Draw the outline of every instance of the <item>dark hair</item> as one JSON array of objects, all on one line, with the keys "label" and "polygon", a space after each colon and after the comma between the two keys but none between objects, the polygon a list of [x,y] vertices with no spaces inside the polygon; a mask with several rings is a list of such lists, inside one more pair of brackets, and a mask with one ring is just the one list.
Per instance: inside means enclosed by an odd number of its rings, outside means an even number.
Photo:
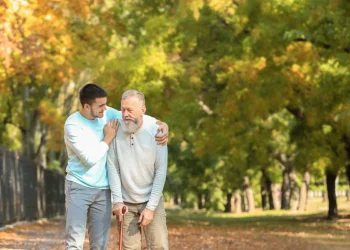
[{"label": "dark hair", "polygon": [[89,83],[80,89],[79,93],[80,103],[81,103],[83,107],[85,103],[86,104],[92,105],[94,102],[96,98],[107,97],[107,93],[104,89],[97,85],[93,83]]}]

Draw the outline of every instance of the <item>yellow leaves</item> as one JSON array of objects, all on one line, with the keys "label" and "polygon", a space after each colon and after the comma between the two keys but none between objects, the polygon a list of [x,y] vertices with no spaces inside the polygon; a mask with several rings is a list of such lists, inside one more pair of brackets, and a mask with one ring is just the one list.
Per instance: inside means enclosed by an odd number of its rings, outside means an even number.
[{"label": "yellow leaves", "polygon": [[20,151],[22,148],[22,142],[21,144],[22,135],[20,129],[16,126],[12,124],[6,124],[5,126],[5,130],[2,135],[3,136],[2,141],[3,139],[2,144],[5,145],[6,145],[9,150]]},{"label": "yellow leaves", "polygon": [[[287,75],[291,82],[301,88],[305,90],[305,93],[310,92],[310,88],[316,84],[315,77],[315,73],[314,73],[317,69],[315,64],[312,64],[312,62],[306,61],[307,62],[303,62],[300,64],[295,63],[290,66],[287,71]],[[310,94],[312,93],[307,93]]]},{"label": "yellow leaves", "polygon": [[341,66],[339,62],[335,58],[331,58],[327,60],[327,62],[320,65],[320,70],[325,73],[329,74],[333,76],[345,76],[349,75],[349,67],[345,66]]},{"label": "yellow leaves", "polygon": [[236,13],[239,4],[235,3],[235,1],[210,0],[208,3],[209,7],[224,19],[226,23],[230,23],[235,27],[231,30],[236,34],[240,33],[245,27],[249,19],[241,13],[238,16]]},{"label": "yellow leaves", "polygon": [[68,82],[69,79],[64,72],[60,71],[58,73],[58,77],[61,81],[59,82]]},{"label": "yellow leaves", "polygon": [[28,75],[35,75],[36,79],[40,81],[51,77],[51,82],[57,76],[54,71],[69,67],[69,61],[65,59],[70,57],[68,52],[71,51],[71,38],[67,28],[67,19],[60,14],[66,7],[67,1],[58,1],[54,8],[45,1],[38,0],[36,1],[12,1],[8,3],[6,15],[0,22],[0,31],[2,27],[5,32],[0,37],[0,47],[4,48],[0,53],[0,57],[4,55],[12,55],[6,56],[5,65],[9,73],[12,68],[20,81]]},{"label": "yellow leaves", "polygon": [[332,162],[330,158],[326,157],[322,157],[322,152],[318,151],[314,151],[314,158],[318,158],[319,159],[312,163],[313,168],[323,170],[330,166]]},{"label": "yellow leaves", "polygon": [[49,147],[52,149],[57,150],[57,151],[61,149],[63,133],[64,119],[57,108],[54,103],[53,103],[48,100],[44,100],[40,103],[39,107],[40,117],[40,121],[48,125],[49,126],[50,136]]},{"label": "yellow leaves", "polygon": [[55,64],[60,65],[61,65],[65,64],[66,60],[67,59],[63,56],[59,54],[53,56],[53,61],[54,59]]},{"label": "yellow leaves", "polygon": [[41,71],[44,71],[48,69],[50,65],[49,64],[47,61],[45,61],[40,64]]},{"label": "yellow leaves", "polygon": [[244,94],[249,92],[249,89],[248,88],[244,88],[236,92],[237,99],[241,99]]},{"label": "yellow leaves", "polygon": [[296,64],[293,64],[291,67],[291,71],[296,74],[299,78],[304,78],[304,74],[301,72],[301,68],[300,65]]},{"label": "yellow leaves", "polygon": [[236,85],[241,85],[242,83],[247,84],[253,84],[257,81],[259,72],[263,70],[267,67],[267,61],[265,57],[259,57],[255,58],[248,58],[244,60],[235,60],[232,58],[224,58],[218,62],[218,67],[224,72],[219,72],[217,75],[219,82],[223,82],[226,80],[238,84]]},{"label": "yellow leaves", "polygon": [[7,9],[6,7],[8,7],[4,4],[0,4],[0,21],[5,14]]},{"label": "yellow leaves", "polygon": [[317,52],[314,48],[311,42],[295,42],[290,44],[289,44],[286,49],[286,55],[290,61],[295,62],[313,61],[318,60],[319,56]]},{"label": "yellow leaves", "polygon": [[186,150],[187,150],[188,146],[188,143],[186,141],[182,141],[180,145],[180,149],[182,153],[183,152]]},{"label": "yellow leaves", "polygon": [[189,80],[191,84],[192,83],[194,85],[199,86],[202,82],[199,76],[200,75],[191,75]]},{"label": "yellow leaves", "polygon": [[256,69],[259,71],[263,70],[266,66],[266,59],[265,57],[262,57],[258,58],[255,60],[254,67]]},{"label": "yellow leaves", "polygon": [[278,66],[283,65],[288,59],[289,58],[285,55],[278,56],[274,55],[272,58],[273,62]]},{"label": "yellow leaves", "polygon": [[180,14],[183,16],[186,16],[188,10],[191,10],[195,19],[198,20],[200,16],[200,10],[203,6],[203,0],[180,0],[179,7]]},{"label": "yellow leaves", "polygon": [[89,1],[87,0],[81,0],[77,1],[68,1],[68,7],[76,14],[83,17],[90,17],[91,13],[89,5]]},{"label": "yellow leaves", "polygon": [[162,47],[154,46],[156,45],[152,45],[146,50],[144,50],[144,62],[147,67],[153,68],[157,70],[160,74],[162,74],[166,68],[167,56],[165,52]]},{"label": "yellow leaves", "polygon": [[236,11],[237,7],[237,5],[233,2],[235,1],[230,1],[214,0],[210,0],[209,2],[209,6],[214,10],[219,12],[222,14],[224,14],[224,12],[229,15],[234,15]]},{"label": "yellow leaves", "polygon": [[332,126],[325,124],[323,125],[322,126],[322,130],[324,134],[328,134],[332,132],[333,128],[332,130]]},{"label": "yellow leaves", "polygon": [[5,94],[10,93],[10,90],[7,83],[0,80],[0,94]]},{"label": "yellow leaves", "polygon": [[51,125],[52,125],[56,122],[55,117],[57,116],[57,112],[56,108],[52,103],[47,100],[43,101],[42,101],[39,106],[40,116],[40,121],[41,121],[46,124]]}]

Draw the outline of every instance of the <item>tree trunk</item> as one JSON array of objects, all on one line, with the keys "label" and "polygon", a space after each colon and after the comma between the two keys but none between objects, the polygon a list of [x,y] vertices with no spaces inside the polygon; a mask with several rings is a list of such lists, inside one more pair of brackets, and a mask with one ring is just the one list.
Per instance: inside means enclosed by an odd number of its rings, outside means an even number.
[{"label": "tree trunk", "polygon": [[246,193],[244,190],[243,193],[241,195],[241,199],[242,203],[241,201],[242,207],[241,205],[242,212],[247,212],[248,210],[248,203],[246,195]]},{"label": "tree trunk", "polygon": [[291,171],[289,175],[290,183],[290,190],[291,196],[290,194],[290,199],[289,203],[292,211],[295,212],[296,212],[297,209],[300,196],[299,197],[300,192],[300,188],[298,184],[298,178],[294,170],[292,171]]},{"label": "tree trunk", "polygon": [[37,130],[39,118],[38,116],[38,112],[34,112],[31,117],[27,113],[24,118],[29,120],[27,126],[23,129],[22,134],[22,147],[23,155],[27,158],[36,161],[36,154],[35,137]]},{"label": "tree trunk", "polygon": [[197,193],[197,199],[198,205],[198,209],[202,209],[203,207],[202,193]]},{"label": "tree trunk", "polygon": [[187,207],[187,203],[185,197],[184,193],[183,195],[182,193],[180,196],[180,203],[182,208],[183,208]]},{"label": "tree trunk", "polygon": [[327,185],[327,181],[325,177],[324,181],[324,185],[326,188],[326,190],[322,191],[322,198],[323,202],[327,202],[328,200]]},{"label": "tree trunk", "polygon": [[289,174],[290,172],[286,170],[284,170],[283,173],[283,180],[281,194],[282,195],[281,200],[281,209],[287,210],[290,209],[290,201],[291,197],[290,184],[290,178]]},{"label": "tree trunk", "polygon": [[267,210],[269,209],[268,200],[268,195],[267,188],[265,184],[266,183],[262,183],[261,186],[261,194],[262,208],[263,210]]},{"label": "tree trunk", "polygon": [[209,208],[210,206],[210,201],[209,192],[206,191],[204,196],[204,200],[205,208]]},{"label": "tree trunk", "polygon": [[225,208],[224,212],[226,213],[230,213],[232,208],[232,202],[231,204],[232,196],[232,192],[230,192],[226,194],[226,201]]},{"label": "tree trunk", "polygon": [[230,211],[231,213],[235,213],[235,208],[236,210],[235,203],[235,199],[233,193],[232,196],[231,200],[230,204],[231,202],[231,207]]},{"label": "tree trunk", "polygon": [[174,198],[174,203],[175,205],[179,205],[179,196],[177,192],[176,194],[175,192],[174,196],[173,200]]},{"label": "tree trunk", "polygon": [[262,209],[265,210],[269,209],[274,211],[275,207],[273,194],[272,185],[273,185],[271,180],[270,179],[266,174],[266,170],[262,170],[261,185],[261,189],[262,205]]},{"label": "tree trunk", "polygon": [[347,164],[346,169],[346,174],[348,181],[349,188],[347,192],[347,201],[350,201],[350,164]]},{"label": "tree trunk", "polygon": [[334,173],[330,171],[326,171],[326,176],[327,190],[329,206],[328,215],[328,219],[334,219],[338,217],[337,203],[336,196],[336,185],[335,181],[336,181],[337,174]]},{"label": "tree trunk", "polygon": [[254,212],[255,208],[254,199],[253,190],[251,188],[247,188],[245,191],[245,195],[247,199],[247,211],[250,212]]},{"label": "tree trunk", "polygon": [[280,184],[275,183],[271,183],[271,188],[272,200],[270,206],[274,208],[275,210],[279,210],[280,209],[281,201],[281,188]]},{"label": "tree trunk", "polygon": [[242,201],[240,193],[237,191],[238,192],[235,192],[234,197],[235,211],[234,209],[235,213],[239,214],[242,213]]},{"label": "tree trunk", "polygon": [[308,171],[307,170],[304,174],[304,176],[302,184],[300,191],[300,197],[298,206],[298,210],[301,211],[305,211],[307,208],[308,197],[308,193],[310,181],[310,175]]},{"label": "tree trunk", "polygon": [[[22,134],[23,138],[23,153],[26,159],[30,159],[33,163],[33,167],[36,168],[36,178],[37,176],[36,185],[37,207],[37,217],[39,218],[44,217],[46,210],[46,199],[44,171],[46,167],[47,135],[48,129],[47,125],[40,123],[39,118],[39,113],[37,110],[32,113],[31,114],[29,110],[24,111],[25,117],[29,119],[25,129]],[[40,135],[40,140],[36,142],[36,135]]]},{"label": "tree trunk", "polygon": [[270,197],[272,197],[272,194],[268,191],[271,191],[271,187],[272,186],[268,187],[269,183],[268,182],[268,177],[266,174],[266,173],[265,169],[262,169],[261,184],[261,192],[262,208],[263,210],[267,210],[271,208],[271,204]]},{"label": "tree trunk", "polygon": [[243,188],[244,192],[243,197],[244,195],[244,211],[251,212],[252,212],[255,210],[254,197],[252,189],[251,190],[249,182],[249,178],[250,177],[246,176],[244,178]]},{"label": "tree trunk", "polygon": [[269,210],[274,210],[276,207],[274,201],[273,193],[272,189],[272,185],[273,185],[271,180],[268,177],[266,184],[268,192]]}]

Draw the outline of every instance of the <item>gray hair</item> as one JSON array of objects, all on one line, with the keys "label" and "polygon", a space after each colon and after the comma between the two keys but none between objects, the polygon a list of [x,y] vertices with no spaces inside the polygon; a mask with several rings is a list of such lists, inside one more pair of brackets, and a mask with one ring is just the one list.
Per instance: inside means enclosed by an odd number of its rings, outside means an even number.
[{"label": "gray hair", "polygon": [[129,90],[125,91],[122,95],[122,100],[124,100],[132,96],[137,96],[137,97],[143,104],[144,106],[145,104],[145,97],[143,93],[139,91],[135,90]]}]

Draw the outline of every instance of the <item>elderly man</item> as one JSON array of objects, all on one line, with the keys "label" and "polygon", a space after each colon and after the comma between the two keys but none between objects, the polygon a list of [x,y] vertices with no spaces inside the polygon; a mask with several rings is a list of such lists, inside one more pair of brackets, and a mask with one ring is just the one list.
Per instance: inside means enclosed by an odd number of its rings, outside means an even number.
[{"label": "elderly man", "polygon": [[141,249],[141,227],[144,228],[148,249],[168,249],[168,236],[166,222],[166,217],[162,193],[166,177],[167,167],[167,156],[168,158],[167,146],[161,146],[156,143],[154,137],[157,133],[158,126],[144,119],[144,115],[146,111],[145,99],[143,93],[135,90],[128,90],[123,94],[121,103],[122,119],[117,135],[111,144],[108,153],[107,165],[109,181],[112,194],[113,204],[113,212],[120,215],[122,206],[127,206],[127,212],[124,216],[123,241],[123,245],[124,249],[128,249],[137,250]]}]

